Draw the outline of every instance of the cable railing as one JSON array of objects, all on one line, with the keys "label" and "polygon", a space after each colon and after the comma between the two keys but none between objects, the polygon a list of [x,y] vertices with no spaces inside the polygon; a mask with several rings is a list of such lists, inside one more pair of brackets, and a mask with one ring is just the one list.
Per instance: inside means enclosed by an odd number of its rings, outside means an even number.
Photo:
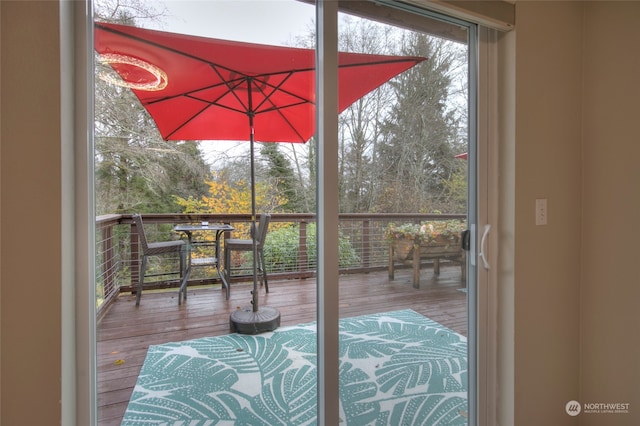
[{"label": "cable railing", "polygon": [[[139,253],[138,232],[130,215],[113,214],[96,217],[96,305],[99,312],[122,292],[134,292],[138,282],[141,257]],[[385,231],[390,224],[420,223],[424,221],[465,220],[465,215],[461,214],[339,214],[339,265],[341,274],[369,272],[386,269],[389,261],[389,243],[385,236]],[[264,247],[266,268],[270,279],[297,279],[315,276],[317,266],[316,243],[316,216],[312,214],[277,214],[273,213]],[[183,223],[225,223],[233,226],[235,231],[225,233],[225,238],[248,238],[248,231],[251,218],[250,214],[144,214],[145,231],[149,241],[163,241],[185,237],[172,230],[175,225]],[[177,258],[150,258],[145,277],[144,289],[178,288],[179,284],[179,262]],[[232,280],[246,280],[252,270],[250,253],[234,253]],[[190,276],[189,285],[210,284],[220,282],[215,268],[199,268]],[[210,253],[194,252],[193,256],[210,256]]]}]

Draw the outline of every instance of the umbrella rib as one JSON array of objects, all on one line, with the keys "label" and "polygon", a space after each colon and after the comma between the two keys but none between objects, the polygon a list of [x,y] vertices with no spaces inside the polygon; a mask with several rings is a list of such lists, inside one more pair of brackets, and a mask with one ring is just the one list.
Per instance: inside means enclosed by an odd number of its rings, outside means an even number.
[{"label": "umbrella rib", "polygon": [[[255,85],[258,90],[264,97],[264,98],[255,108],[256,111],[260,109],[261,106],[267,102],[275,107],[275,105],[270,100],[271,96],[281,89],[282,85],[292,76],[292,72],[288,72],[286,76],[275,86],[268,83],[268,79],[261,80],[265,85],[272,89],[268,95],[259,85]],[[286,91],[282,90],[283,94],[284,93],[290,94]]]},{"label": "umbrella rib", "polygon": [[192,115],[189,119],[185,120],[177,127],[172,131],[168,133],[166,137],[164,137],[164,140],[170,140],[171,135],[172,136],[181,129],[188,124],[205,110],[211,106],[207,105],[204,107],[196,113]]},{"label": "umbrella rib", "polygon": [[400,58],[392,58],[381,60],[369,62],[364,62],[348,64],[338,64],[338,68],[350,68],[364,66],[379,65],[408,62],[414,62],[418,63],[422,62],[428,58],[421,57],[402,57]]},{"label": "umbrella rib", "polygon": [[[194,96],[189,93],[186,93],[170,97],[166,97],[158,100],[146,102],[147,105],[149,105],[183,96],[205,103],[205,106],[190,116],[192,117],[185,120],[177,127],[173,131],[169,132],[165,138],[166,141],[177,132],[188,124],[195,118],[211,106],[216,106],[236,112],[240,113],[247,114],[247,111],[230,107],[216,102],[223,97],[226,93],[221,95],[213,101],[208,101]],[[228,89],[230,84],[225,83]],[[237,87],[241,82],[241,81],[234,86]],[[219,85],[213,85],[209,87],[215,87]],[[232,94],[235,91],[231,90]]]},{"label": "umbrella rib", "polygon": [[286,118],[282,112],[282,109],[277,109],[276,112],[281,116],[284,121],[299,138],[302,143],[305,143],[306,141],[295,126],[292,124],[288,118]]},{"label": "umbrella rib", "polygon": [[[187,97],[207,103],[211,105],[218,105],[222,107],[226,106],[216,103],[216,102],[230,92],[232,92],[246,79],[236,79],[231,81],[231,83],[237,83],[229,91],[222,94],[212,101],[204,99],[192,94],[225,85],[229,89],[229,84],[225,81],[207,86],[199,87],[190,91],[185,92],[152,100],[145,101],[143,105],[151,105],[182,97]],[[300,102],[292,103],[285,107],[290,107],[300,105],[306,103],[312,103],[311,101],[301,96],[271,84],[266,81],[263,81],[264,84],[272,88],[278,88],[278,91],[300,100]],[[268,76],[281,74],[283,73],[273,73],[269,74],[263,74],[256,77]],[[244,110],[236,109],[230,107],[226,107],[231,110],[241,112],[245,112]],[[212,68],[217,65],[209,64]],[[270,111],[270,109],[264,111]]]},{"label": "umbrella rib", "polygon": [[221,95],[213,102],[205,100],[192,94],[198,92],[199,92],[221,86],[226,86],[228,85],[224,82],[218,83],[207,86],[199,87],[195,89],[173,95],[151,100],[145,102],[145,105],[151,105],[162,102],[175,99],[183,96],[209,103],[214,103],[225,95],[227,93],[224,93]]},{"label": "umbrella rib", "polygon": [[308,103],[314,104],[311,100],[305,99],[299,96],[292,94],[287,91],[282,91],[296,97],[301,100],[300,102],[292,104],[285,106],[278,106],[273,103],[270,98],[276,91],[281,90],[280,88],[284,83],[287,79],[291,77],[292,73],[291,72],[278,86],[268,85],[273,89],[269,95],[266,95],[263,89],[257,86],[258,90],[264,95],[265,95],[265,99],[260,103],[259,107],[268,102],[272,107],[261,111],[258,113],[265,113],[271,111],[275,111],[298,137],[303,143],[306,142],[304,138],[290,120],[284,115],[282,111],[286,108],[292,107],[303,104]]},{"label": "umbrella rib", "polygon": [[301,100],[300,102],[292,103],[286,105],[278,106],[277,106],[272,103],[269,103],[274,106],[271,108],[266,108],[259,111],[255,111],[254,114],[262,114],[276,111],[291,108],[302,105],[306,104],[310,104],[314,105],[314,103],[309,101]]},{"label": "umbrella rib", "polygon": [[[237,95],[236,90],[243,82],[247,82],[248,86],[250,83],[249,78],[246,74],[237,72],[228,68],[213,63],[209,63],[210,66],[222,81],[222,84],[226,86],[228,90],[236,99],[244,109],[244,113],[248,115],[253,112],[249,110],[249,106],[244,103],[242,99]],[[218,69],[218,67],[224,68],[229,71],[235,72],[239,75],[245,77],[237,78],[238,84],[232,86],[231,82],[224,78]],[[224,94],[216,99],[216,101],[222,98],[226,94]],[[234,108],[229,107],[230,110]]]}]

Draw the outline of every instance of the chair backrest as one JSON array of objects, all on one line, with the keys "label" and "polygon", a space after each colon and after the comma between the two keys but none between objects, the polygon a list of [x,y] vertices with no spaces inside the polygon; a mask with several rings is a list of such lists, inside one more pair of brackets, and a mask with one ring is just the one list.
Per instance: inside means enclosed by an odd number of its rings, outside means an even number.
[{"label": "chair backrest", "polygon": [[270,221],[270,214],[265,213],[260,215],[257,233],[257,239],[256,241],[258,246],[262,246],[265,240],[267,234],[268,228]]},{"label": "chair backrest", "polygon": [[132,217],[136,226],[136,229],[139,237],[139,241],[142,247],[143,253],[148,252],[149,247],[143,225],[142,218],[140,214],[134,214]]}]

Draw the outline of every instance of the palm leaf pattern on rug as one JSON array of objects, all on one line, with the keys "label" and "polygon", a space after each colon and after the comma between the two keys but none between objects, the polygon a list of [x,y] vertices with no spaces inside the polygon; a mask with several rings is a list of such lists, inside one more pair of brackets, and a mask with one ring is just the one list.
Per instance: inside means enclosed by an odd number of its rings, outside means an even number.
[{"label": "palm leaf pattern on rug", "polygon": [[[283,327],[273,332],[253,336],[235,334],[150,346],[123,420],[123,425],[214,425],[219,424],[250,425],[316,425],[317,372],[316,331],[315,322],[291,327]],[[347,425],[465,425],[467,408],[467,345],[464,337],[411,310],[402,310],[340,320],[340,422]]]}]

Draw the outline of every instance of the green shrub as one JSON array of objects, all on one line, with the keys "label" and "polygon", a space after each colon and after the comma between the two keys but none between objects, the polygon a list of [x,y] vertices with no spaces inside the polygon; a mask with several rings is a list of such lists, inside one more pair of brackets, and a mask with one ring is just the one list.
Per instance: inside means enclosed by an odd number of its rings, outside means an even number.
[{"label": "green shrub", "polygon": [[[268,273],[279,272],[287,272],[296,271],[302,269],[300,264],[299,241],[299,224],[289,226],[279,227],[268,232],[264,248],[266,268]],[[345,268],[359,264],[359,258],[348,237],[339,234],[339,264],[340,268]],[[317,268],[316,224],[308,224],[306,230],[307,242],[306,240],[307,260],[306,270],[313,270]],[[251,254],[247,253],[244,258],[247,263],[251,261]]]}]

